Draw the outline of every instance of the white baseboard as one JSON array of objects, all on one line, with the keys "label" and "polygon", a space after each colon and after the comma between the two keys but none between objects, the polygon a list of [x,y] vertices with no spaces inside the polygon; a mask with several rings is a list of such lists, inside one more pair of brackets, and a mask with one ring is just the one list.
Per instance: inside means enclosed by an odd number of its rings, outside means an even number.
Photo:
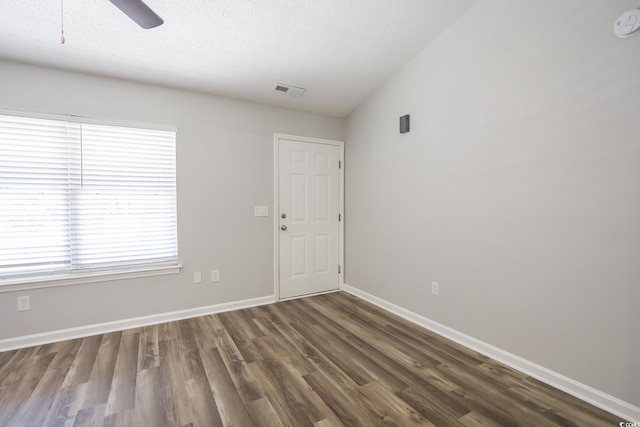
[{"label": "white baseboard", "polygon": [[344,283],[343,290],[427,329],[464,346],[487,356],[565,392],[620,417],[628,422],[640,422],[640,407],[636,406],[603,392],[520,357],[441,324],[363,291],[348,285]]},{"label": "white baseboard", "polygon": [[100,334],[179,320],[245,308],[275,303],[275,296],[270,296],[231,302],[158,314],[103,323],[30,335],[0,340],[0,352],[41,345],[60,341],[85,337]]}]

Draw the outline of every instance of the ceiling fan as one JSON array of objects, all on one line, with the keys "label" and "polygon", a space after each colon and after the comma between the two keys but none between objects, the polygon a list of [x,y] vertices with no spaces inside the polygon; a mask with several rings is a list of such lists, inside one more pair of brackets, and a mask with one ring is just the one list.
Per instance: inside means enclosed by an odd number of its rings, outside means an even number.
[{"label": "ceiling fan", "polygon": [[[154,28],[163,24],[164,20],[158,15],[141,0],[108,0],[140,26],[144,29],[149,29]],[[60,0],[61,10],[61,30],[60,43],[65,44],[64,25],[64,13],[63,0]]]},{"label": "ceiling fan", "polygon": [[112,3],[141,27],[144,29],[150,29],[161,25],[164,23],[163,19],[159,16],[141,0],[108,0]]}]

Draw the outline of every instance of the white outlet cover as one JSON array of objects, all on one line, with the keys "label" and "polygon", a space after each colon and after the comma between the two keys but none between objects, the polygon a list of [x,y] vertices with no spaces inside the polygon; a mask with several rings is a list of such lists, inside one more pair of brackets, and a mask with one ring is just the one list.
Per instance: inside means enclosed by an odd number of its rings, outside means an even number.
[{"label": "white outlet cover", "polygon": [[439,295],[439,283],[437,282],[432,282],[432,294],[435,295]]},{"label": "white outlet cover", "polygon": [[201,283],[202,279],[201,272],[195,272],[194,275],[194,283],[196,284]]},{"label": "white outlet cover", "polygon": [[220,280],[220,270],[211,270],[211,282],[219,282]]},{"label": "white outlet cover", "polygon": [[17,298],[18,307],[18,311],[26,311],[30,310],[30,297],[28,296],[22,296]]}]

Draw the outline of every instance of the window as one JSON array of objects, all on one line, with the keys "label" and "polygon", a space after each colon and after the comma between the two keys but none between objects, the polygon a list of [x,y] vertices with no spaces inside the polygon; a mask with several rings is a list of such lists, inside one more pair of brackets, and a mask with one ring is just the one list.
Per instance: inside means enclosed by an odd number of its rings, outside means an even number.
[{"label": "window", "polygon": [[51,278],[159,267],[177,266],[176,164],[175,159],[176,129],[107,123],[79,117],[27,116],[0,110],[0,284],[21,279]]}]

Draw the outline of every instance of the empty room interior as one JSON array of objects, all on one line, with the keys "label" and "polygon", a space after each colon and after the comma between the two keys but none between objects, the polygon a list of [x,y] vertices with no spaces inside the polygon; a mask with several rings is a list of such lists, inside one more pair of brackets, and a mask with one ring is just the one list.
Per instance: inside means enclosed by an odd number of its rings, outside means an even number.
[{"label": "empty room interior", "polygon": [[50,0],[35,2],[2,0],[0,10],[0,426],[501,426],[640,426],[640,9],[640,0],[474,0],[288,1]]}]

